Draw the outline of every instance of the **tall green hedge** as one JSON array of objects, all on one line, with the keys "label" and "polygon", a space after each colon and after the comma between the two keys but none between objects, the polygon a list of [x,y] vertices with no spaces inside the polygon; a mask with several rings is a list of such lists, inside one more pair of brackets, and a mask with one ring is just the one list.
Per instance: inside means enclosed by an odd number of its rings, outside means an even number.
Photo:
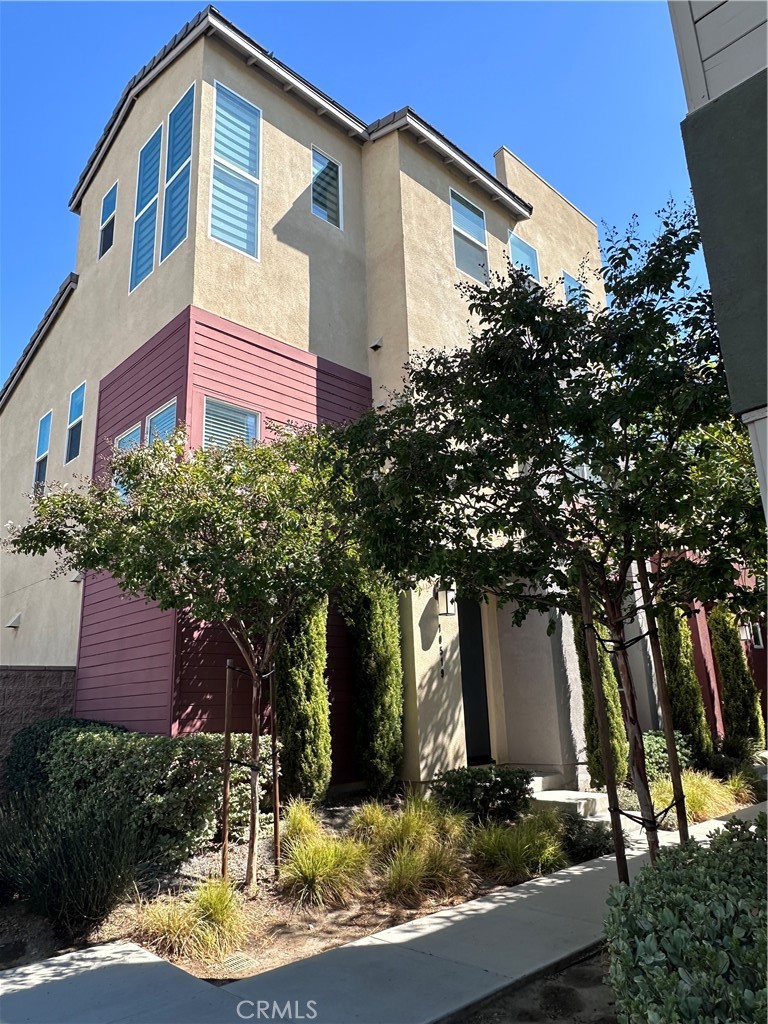
[{"label": "tall green hedge", "polygon": [[678,609],[662,606],[657,609],[657,620],[671,706],[674,729],[690,737],[694,755],[698,758],[711,753],[713,748],[711,734],[707,720],[700,685],[695,671],[692,638],[684,613]]},{"label": "tall green hedge", "polygon": [[707,619],[721,686],[721,698],[726,740],[750,740],[765,745],[765,729],[760,706],[758,692],[748,666],[741,643],[736,619],[723,605],[717,605]]},{"label": "tall green hedge", "polygon": [[321,799],[327,791],[331,774],[331,744],[329,699],[326,677],[328,600],[324,600],[312,606],[301,608],[291,617],[276,660],[276,702],[278,731],[282,741],[281,768],[281,788],[286,796]]},{"label": "tall green hedge", "polygon": [[393,587],[382,580],[366,578],[360,581],[355,591],[346,595],[346,617],[353,637],[356,675],[356,703],[358,756],[364,782],[373,794],[382,794],[391,789],[400,775],[403,753],[403,676],[401,659],[398,597]]},{"label": "tall green hedge", "polygon": [[[583,695],[585,736],[587,748],[587,764],[593,786],[605,786],[605,780],[599,742],[599,738],[583,623],[580,616],[573,616],[574,637],[579,664]],[[610,731],[610,738],[618,785],[626,779],[629,765],[629,746],[624,725],[617,679],[609,655],[599,641],[597,647]]]}]

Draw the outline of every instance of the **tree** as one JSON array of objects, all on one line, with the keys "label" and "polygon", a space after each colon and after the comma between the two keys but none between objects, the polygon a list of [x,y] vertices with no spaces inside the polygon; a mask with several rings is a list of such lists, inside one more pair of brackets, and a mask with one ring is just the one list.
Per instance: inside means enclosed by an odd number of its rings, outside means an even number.
[{"label": "tree", "polygon": [[712,752],[712,738],[705,712],[701,690],[695,670],[692,640],[684,613],[668,606],[663,606],[656,612],[670,698],[674,728],[691,738],[692,749],[698,759]]},{"label": "tree", "polygon": [[765,747],[765,729],[757,690],[746,660],[739,636],[737,620],[723,604],[713,609],[708,618],[708,624],[712,642],[712,646],[722,690],[722,703],[726,742],[738,749],[737,745],[746,742]]},{"label": "tree", "polygon": [[[330,590],[357,576],[358,553],[350,525],[336,515],[350,488],[346,475],[334,471],[337,448],[333,430],[320,428],[277,432],[269,443],[232,442],[224,447],[189,449],[182,429],[167,439],[114,454],[108,472],[78,488],[58,487],[34,499],[31,521],[10,531],[9,544],[13,551],[38,555],[52,549],[59,553],[58,572],[74,569],[110,572],[123,590],[157,602],[161,608],[187,612],[197,621],[224,626],[237,646],[250,673],[253,687],[253,763],[257,764],[262,713],[262,692],[295,610],[323,601]],[[253,879],[258,827],[258,772],[252,767],[252,806],[246,883]]]}]

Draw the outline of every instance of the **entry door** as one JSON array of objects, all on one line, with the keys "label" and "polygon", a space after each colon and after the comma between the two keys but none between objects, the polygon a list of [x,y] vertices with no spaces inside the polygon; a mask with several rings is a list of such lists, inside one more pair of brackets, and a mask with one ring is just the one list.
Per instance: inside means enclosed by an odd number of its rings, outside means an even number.
[{"label": "entry door", "polygon": [[476,602],[458,599],[457,603],[459,627],[460,657],[467,757],[469,765],[492,764],[485,669],[485,662],[480,605]]}]

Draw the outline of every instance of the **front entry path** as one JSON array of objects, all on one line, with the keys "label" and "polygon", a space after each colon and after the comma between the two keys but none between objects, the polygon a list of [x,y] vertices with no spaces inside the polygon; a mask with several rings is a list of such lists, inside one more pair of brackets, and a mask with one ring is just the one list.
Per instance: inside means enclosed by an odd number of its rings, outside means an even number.
[{"label": "front entry path", "polygon": [[[617,875],[613,858],[604,857],[465,903],[274,970],[216,988],[130,943],[112,943],[53,958],[38,964],[0,972],[0,1023],[5,1024],[231,1024],[251,1020],[315,1021],[319,1024],[425,1024],[450,1019],[461,1020],[464,1010],[500,992],[584,955],[601,941],[606,896]],[[642,839],[635,831],[627,850],[632,875],[647,861]],[[719,822],[691,826],[692,837],[702,840]],[[737,818],[751,819],[767,807],[763,803],[736,813]],[[677,841],[677,833],[662,833],[664,845]]]}]

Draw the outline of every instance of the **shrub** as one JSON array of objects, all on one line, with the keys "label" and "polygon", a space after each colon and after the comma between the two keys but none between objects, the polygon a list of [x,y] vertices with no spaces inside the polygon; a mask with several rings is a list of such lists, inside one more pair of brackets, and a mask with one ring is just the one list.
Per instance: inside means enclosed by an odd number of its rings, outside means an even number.
[{"label": "shrub", "polygon": [[419,906],[427,897],[448,896],[464,891],[468,882],[468,873],[460,855],[455,848],[434,843],[425,847],[402,846],[395,849],[383,864],[381,888],[383,895],[394,902],[410,907]]},{"label": "shrub", "polygon": [[283,830],[283,835],[287,844],[291,844],[322,832],[322,825],[312,805],[308,801],[297,798],[293,798],[287,802],[284,809]]},{"label": "shrub", "polygon": [[382,847],[385,842],[385,836],[390,824],[392,812],[378,801],[366,801],[354,813],[350,821],[349,830],[353,837],[374,847]]},{"label": "shrub", "polygon": [[747,805],[755,802],[758,798],[759,780],[753,771],[746,769],[742,769],[735,772],[727,779],[722,782],[739,804]]},{"label": "shrub", "polygon": [[438,839],[437,817],[433,805],[422,799],[412,798],[406,801],[400,812],[390,814],[388,821],[380,835],[374,839],[376,853],[381,854],[388,854],[403,848],[424,849],[434,844]]},{"label": "shrub", "polygon": [[657,611],[657,622],[672,712],[673,727],[688,737],[694,756],[700,757],[712,752],[712,738],[705,712],[701,689],[695,670],[692,639],[686,617],[681,610],[661,605]]},{"label": "shrub", "polygon": [[318,834],[292,844],[280,873],[281,884],[298,905],[345,905],[349,899],[361,891],[366,876],[369,853],[365,845],[351,838],[338,838],[327,835]]},{"label": "shrub", "polygon": [[758,692],[748,666],[740,640],[736,619],[723,605],[717,605],[707,619],[712,642],[712,648],[718,670],[721,687],[722,708],[726,739],[730,742],[738,739],[757,742],[762,749],[765,745],[765,730]]},{"label": "shrub", "polygon": [[161,897],[142,905],[139,917],[139,937],[161,954],[178,956],[191,955],[205,961],[220,960],[244,942],[248,933],[248,923],[239,894],[227,880],[211,878],[198,884],[189,895]]},{"label": "shrub", "polygon": [[[659,778],[669,775],[669,763],[665,737],[662,731],[647,731],[643,736],[646,760],[646,766],[648,781],[652,782]],[[695,760],[689,738],[676,730],[675,736],[677,751],[681,771],[693,766]]]},{"label": "shrub", "polygon": [[761,814],[756,825],[733,821],[714,834],[709,849],[695,843],[661,849],[656,867],[644,867],[630,888],[624,885],[612,887],[605,929],[610,957],[609,979],[615,994],[620,1017],[629,1024],[677,1024],[706,1021],[710,1024],[747,1024],[766,1020],[767,1006],[765,979],[766,947],[766,816]]},{"label": "shrub", "polygon": [[498,821],[513,820],[530,806],[532,793],[531,786],[533,776],[531,772],[520,769],[493,766],[450,769],[439,774],[432,782],[433,799],[442,807],[465,812],[476,821]]},{"label": "shrub", "polygon": [[276,685],[275,692],[278,730],[282,740],[281,769],[281,786],[287,795],[312,799],[322,799],[327,791],[331,774],[331,744],[329,699],[325,673],[327,657],[327,626],[328,604],[326,599],[312,606],[298,609],[290,618],[276,661]]},{"label": "shrub", "polygon": [[118,797],[109,803],[86,796],[79,804],[59,806],[48,799],[14,794],[0,809],[0,885],[27,900],[33,911],[49,919],[57,930],[68,938],[83,938],[115,908],[148,872],[144,861],[147,848],[152,846],[152,836],[137,831],[133,823],[134,807]]},{"label": "shrub", "polygon": [[[706,773],[693,770],[685,770],[681,774],[686,806],[687,818],[689,822],[704,822],[730,813],[739,808],[739,802],[723,782]],[[666,776],[652,782],[650,788],[654,806],[658,810],[668,806],[673,801],[672,781]],[[670,813],[660,827],[667,828],[675,828],[674,816]]]},{"label": "shrub", "polygon": [[572,864],[576,864],[613,853],[614,845],[610,826],[605,822],[586,819],[575,811],[571,810],[561,812],[563,827],[561,841],[568,859]]},{"label": "shrub", "polygon": [[391,585],[377,578],[360,579],[354,593],[347,595],[345,614],[352,636],[355,660],[356,682],[357,749],[363,780],[371,792],[377,795],[390,792],[400,773],[403,753],[403,676],[401,659],[398,596]]},{"label": "shrub", "polygon": [[[594,698],[582,620],[580,616],[573,616],[574,639],[578,657],[583,696],[585,737],[587,752],[587,763],[593,787],[603,787],[605,782],[594,703]],[[603,646],[598,641],[597,648],[609,727],[611,747],[613,754],[617,782],[621,784],[627,777],[629,762],[629,746],[624,725],[618,683],[609,655]]]},{"label": "shrub", "polygon": [[759,741],[741,736],[732,736],[724,739],[716,745],[711,753],[699,759],[696,766],[708,772],[725,781],[735,773],[751,769],[760,746]]},{"label": "shrub", "polygon": [[519,884],[539,874],[550,872],[565,866],[567,861],[558,832],[559,827],[549,816],[532,815],[521,819],[513,826],[492,822],[479,826],[472,837],[471,852],[479,873],[496,881],[507,884]]}]

